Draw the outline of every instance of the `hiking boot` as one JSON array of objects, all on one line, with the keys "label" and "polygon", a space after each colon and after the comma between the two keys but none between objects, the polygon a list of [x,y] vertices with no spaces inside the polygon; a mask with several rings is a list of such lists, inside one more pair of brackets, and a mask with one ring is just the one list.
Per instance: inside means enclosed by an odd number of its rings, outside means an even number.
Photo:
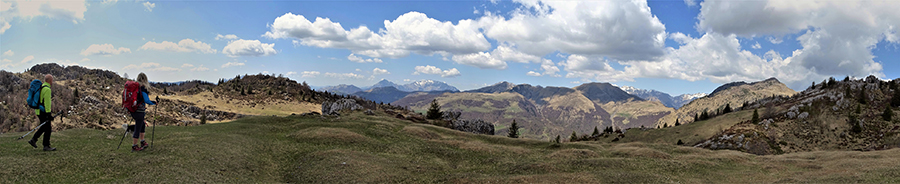
[{"label": "hiking boot", "polygon": [[42,149],[45,151],[56,151],[56,148],[51,147],[47,146],[46,146]]},{"label": "hiking boot", "polygon": [[141,147],[142,149],[146,149],[148,146],[148,144],[144,141],[139,142],[141,143]]},{"label": "hiking boot", "polygon": [[142,151],[143,149],[143,147],[140,147],[136,145],[135,145],[133,146],[132,147],[132,152],[137,151]]},{"label": "hiking boot", "polygon": [[34,148],[38,148],[36,145],[36,140],[29,140],[28,143]]}]

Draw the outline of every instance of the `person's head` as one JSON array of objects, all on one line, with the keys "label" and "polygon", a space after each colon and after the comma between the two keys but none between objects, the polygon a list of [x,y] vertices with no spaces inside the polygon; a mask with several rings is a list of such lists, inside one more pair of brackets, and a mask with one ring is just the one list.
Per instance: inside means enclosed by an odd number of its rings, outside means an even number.
[{"label": "person's head", "polygon": [[53,76],[50,74],[46,74],[44,77],[44,82],[51,84],[53,84]]},{"label": "person's head", "polygon": [[140,83],[142,86],[149,87],[149,83],[146,74],[142,73],[140,73],[137,77],[136,79],[138,83]]}]

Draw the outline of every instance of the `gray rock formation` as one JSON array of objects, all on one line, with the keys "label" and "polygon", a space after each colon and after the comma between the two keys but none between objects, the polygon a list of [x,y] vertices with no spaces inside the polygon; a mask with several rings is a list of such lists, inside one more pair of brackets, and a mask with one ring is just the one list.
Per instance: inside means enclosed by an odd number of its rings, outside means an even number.
[{"label": "gray rock formation", "polygon": [[350,111],[360,110],[364,108],[353,99],[341,99],[333,102],[324,102],[322,105],[322,111],[323,115],[340,115],[340,111],[345,110],[352,110]]},{"label": "gray rock formation", "polygon": [[494,135],[494,127],[492,124],[479,119],[474,120],[456,120],[451,122],[450,127],[453,129],[461,131],[479,134]]}]

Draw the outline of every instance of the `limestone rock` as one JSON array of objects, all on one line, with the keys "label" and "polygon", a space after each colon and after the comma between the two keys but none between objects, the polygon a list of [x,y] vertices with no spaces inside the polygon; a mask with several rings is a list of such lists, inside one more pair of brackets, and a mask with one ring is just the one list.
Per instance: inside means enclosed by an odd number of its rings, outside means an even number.
[{"label": "limestone rock", "polygon": [[340,115],[340,111],[347,110],[353,111],[363,109],[363,107],[357,103],[354,99],[341,99],[333,102],[324,102],[322,105],[322,113],[325,115]]},{"label": "limestone rock", "polygon": [[494,135],[494,128],[493,124],[484,121],[479,119],[474,120],[456,120],[451,122],[450,127],[453,129],[461,131],[479,134]]}]

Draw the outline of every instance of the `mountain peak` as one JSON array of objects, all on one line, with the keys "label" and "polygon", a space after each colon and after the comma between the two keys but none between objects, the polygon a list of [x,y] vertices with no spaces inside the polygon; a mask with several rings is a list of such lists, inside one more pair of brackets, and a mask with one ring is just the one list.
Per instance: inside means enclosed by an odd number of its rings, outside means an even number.
[{"label": "mountain peak", "polygon": [[488,93],[494,93],[505,92],[511,90],[515,85],[506,81],[502,81],[489,86],[486,86],[478,89],[465,91],[467,92]]},{"label": "mountain peak", "polygon": [[599,101],[602,103],[613,101],[623,101],[632,98],[636,100],[643,100],[642,98],[628,93],[620,88],[616,87],[609,83],[591,82],[593,83],[586,83],[575,87],[575,90],[581,91],[589,99],[595,101]]}]

